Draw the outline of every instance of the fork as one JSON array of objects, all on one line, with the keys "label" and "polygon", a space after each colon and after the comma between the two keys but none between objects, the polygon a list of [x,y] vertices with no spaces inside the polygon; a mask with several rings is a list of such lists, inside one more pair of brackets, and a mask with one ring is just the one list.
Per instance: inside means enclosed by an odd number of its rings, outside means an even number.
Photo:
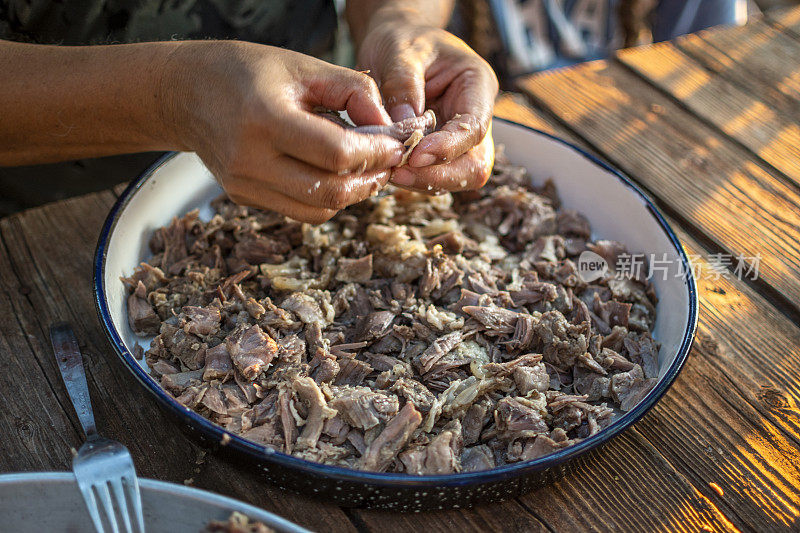
[{"label": "fork", "polygon": [[132,458],[127,448],[120,443],[100,436],[97,432],[87,385],[86,376],[79,347],[72,328],[65,322],[50,325],[51,342],[61,374],[71,400],[87,438],[73,459],[73,471],[97,533],[106,532],[98,507],[98,499],[112,532],[118,533],[123,525],[126,532],[134,533],[128,506],[132,509],[138,531],[144,533],[144,521],[138,482]]}]

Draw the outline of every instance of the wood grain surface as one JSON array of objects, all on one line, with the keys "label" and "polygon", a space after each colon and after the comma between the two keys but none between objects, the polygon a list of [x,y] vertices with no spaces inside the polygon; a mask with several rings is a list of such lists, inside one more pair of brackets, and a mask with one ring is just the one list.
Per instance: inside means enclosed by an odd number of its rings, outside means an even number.
[{"label": "wood grain surface", "polygon": [[[193,485],[244,500],[318,531],[635,531],[797,531],[800,526],[800,317],[800,197],[795,136],[800,119],[790,81],[771,92],[756,90],[800,71],[800,58],[784,56],[796,45],[797,9],[747,27],[721,30],[681,40],[678,46],[663,44],[625,52],[617,59],[534,76],[522,81],[523,94],[503,94],[498,100],[495,114],[569,139],[618,166],[648,191],[666,212],[701,273],[709,271],[708,257],[723,252],[760,255],[761,281],[741,281],[731,272],[719,277],[701,275],[698,284],[701,303],[698,336],[686,366],[664,398],[635,427],[584,459],[570,475],[552,485],[513,500],[469,509],[416,514],[342,508],[274,488],[247,472],[206,453],[172,425],[123,368],[106,341],[95,312],[91,289],[92,257],[101,225],[120,188],[37,208],[0,220],[0,432],[0,472],[70,469],[70,447],[78,447],[83,439],[50,350],[46,327],[55,319],[72,322],[86,359],[91,394],[101,432],[128,445],[142,476]],[[780,66],[759,49],[782,56]]]}]

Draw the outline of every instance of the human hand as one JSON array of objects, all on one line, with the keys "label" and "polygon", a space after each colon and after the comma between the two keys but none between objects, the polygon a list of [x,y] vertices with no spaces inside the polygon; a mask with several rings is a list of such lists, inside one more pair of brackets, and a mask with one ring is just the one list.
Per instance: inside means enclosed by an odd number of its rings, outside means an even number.
[{"label": "human hand", "polygon": [[186,42],[170,58],[172,75],[166,77],[169,86],[176,87],[169,115],[186,149],[195,151],[220,182],[232,200],[241,204],[278,211],[300,221],[320,223],[329,219],[340,209],[363,200],[384,186],[390,178],[390,168],[399,164],[404,148],[400,142],[385,135],[364,135],[342,127],[314,113],[316,107],[346,111],[356,125],[390,124],[375,82],[365,74],[282,49],[242,42]]},{"label": "human hand", "polygon": [[437,28],[402,24],[387,20],[373,25],[360,45],[359,62],[377,81],[391,118],[396,121],[420,114],[427,108],[434,110],[442,126],[439,130],[424,137],[411,154],[408,165],[394,170],[392,183],[421,191],[466,190],[479,188],[488,180],[494,160],[494,148],[491,136],[491,123],[493,104],[498,88],[496,77],[490,66],[461,40],[446,31]]}]

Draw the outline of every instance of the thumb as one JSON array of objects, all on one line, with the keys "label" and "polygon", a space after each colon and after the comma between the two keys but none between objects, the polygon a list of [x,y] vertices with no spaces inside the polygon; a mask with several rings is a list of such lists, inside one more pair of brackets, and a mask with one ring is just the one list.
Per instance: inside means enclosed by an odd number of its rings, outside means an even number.
[{"label": "thumb", "polygon": [[416,116],[420,116],[425,108],[425,67],[418,61],[400,56],[396,56],[393,61],[382,69],[379,84],[384,103],[392,120],[398,122]]},{"label": "thumb", "polygon": [[389,124],[390,120],[381,101],[381,96],[375,81],[365,73],[346,68],[324,64],[324,68],[319,68],[308,78],[308,96],[311,100],[309,104],[339,111],[345,110],[356,125],[369,124]]}]

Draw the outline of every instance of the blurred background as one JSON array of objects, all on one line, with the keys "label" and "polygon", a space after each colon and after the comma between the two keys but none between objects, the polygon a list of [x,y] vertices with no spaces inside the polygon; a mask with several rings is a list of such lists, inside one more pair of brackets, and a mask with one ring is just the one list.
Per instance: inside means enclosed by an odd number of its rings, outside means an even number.
[{"label": "blurred background", "polygon": [[[720,24],[741,24],[767,10],[798,4],[799,0],[458,0],[449,29],[468,43],[494,67],[504,89],[512,89],[516,78],[529,73],[609,56],[616,49],[664,40]],[[0,38],[33,42],[69,44],[90,44],[204,37],[260,40],[252,35],[253,24],[247,24],[248,4],[261,0],[239,2],[238,25],[219,28],[209,34],[190,31],[176,33],[172,24],[176,17],[192,17],[192,8],[204,0],[155,1],[159,8],[130,13],[110,11],[117,2],[105,2],[108,12],[101,29],[94,32],[61,32],[48,25],[53,20],[62,27],[61,13],[36,11],[31,1],[0,0]],[[159,153],[146,153],[37,166],[0,168],[0,217],[37,205],[108,188],[136,177],[159,157]],[[345,24],[338,15],[338,24],[320,25],[305,11],[297,10],[297,23],[282,26],[287,33],[271,43],[308,52],[340,64],[353,66],[353,54]],[[332,0],[329,8],[341,14],[344,0]],[[61,9],[65,2],[52,2],[53,10]],[[315,49],[301,49],[313,41]]]}]

